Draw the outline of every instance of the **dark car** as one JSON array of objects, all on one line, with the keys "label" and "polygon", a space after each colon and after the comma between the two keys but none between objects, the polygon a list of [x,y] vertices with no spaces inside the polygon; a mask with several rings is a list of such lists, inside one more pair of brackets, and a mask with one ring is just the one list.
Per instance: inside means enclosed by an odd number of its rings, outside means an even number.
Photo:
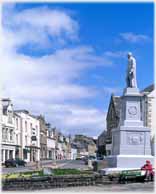
[{"label": "dark car", "polygon": [[104,156],[99,156],[98,155],[97,160],[104,160]]},{"label": "dark car", "polygon": [[5,161],[5,166],[8,167],[14,167],[21,166],[25,166],[26,162],[25,161],[18,158],[16,159],[9,159]]},{"label": "dark car", "polygon": [[17,166],[19,165],[20,166],[25,166],[26,164],[27,163],[23,160],[18,158],[15,159]]}]

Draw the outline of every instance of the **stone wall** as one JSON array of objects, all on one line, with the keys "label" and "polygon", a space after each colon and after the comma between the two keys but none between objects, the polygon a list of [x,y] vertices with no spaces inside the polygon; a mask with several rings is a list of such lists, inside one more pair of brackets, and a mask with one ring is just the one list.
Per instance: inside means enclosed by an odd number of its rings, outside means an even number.
[{"label": "stone wall", "polygon": [[81,186],[94,185],[102,181],[102,176],[97,174],[98,175],[93,174],[95,175],[73,175],[55,176],[48,176],[40,177],[24,178],[8,179],[2,180],[2,190],[14,191],[23,190],[23,191],[30,190],[37,190],[54,188],[61,187],[77,186]]}]

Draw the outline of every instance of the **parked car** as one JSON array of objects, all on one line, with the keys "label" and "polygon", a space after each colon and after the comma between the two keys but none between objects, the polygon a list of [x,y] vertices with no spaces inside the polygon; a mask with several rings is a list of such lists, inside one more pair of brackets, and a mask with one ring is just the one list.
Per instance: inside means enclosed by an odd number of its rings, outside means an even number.
[{"label": "parked car", "polygon": [[79,156],[81,157],[77,157],[76,160],[84,160],[85,156]]},{"label": "parked car", "polygon": [[25,166],[26,164],[27,163],[23,160],[18,158],[14,159],[9,159],[5,161],[5,166],[8,167],[12,167]]},{"label": "parked car", "polygon": [[21,166],[25,166],[26,164],[27,163],[23,160],[18,158],[15,159],[18,167],[18,165]]},{"label": "parked car", "polygon": [[103,156],[99,156],[98,155],[97,160],[104,160],[105,157]]}]

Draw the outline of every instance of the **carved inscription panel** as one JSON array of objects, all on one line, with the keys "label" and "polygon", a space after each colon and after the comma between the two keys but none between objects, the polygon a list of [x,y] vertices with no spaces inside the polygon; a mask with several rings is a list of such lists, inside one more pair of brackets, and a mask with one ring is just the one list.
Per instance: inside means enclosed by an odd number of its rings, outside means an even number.
[{"label": "carved inscription panel", "polygon": [[137,107],[135,106],[130,106],[128,109],[129,116],[130,115],[136,115],[137,113]]},{"label": "carved inscription panel", "polygon": [[135,145],[144,144],[144,133],[138,133],[131,132],[127,133],[127,143],[130,145]]}]

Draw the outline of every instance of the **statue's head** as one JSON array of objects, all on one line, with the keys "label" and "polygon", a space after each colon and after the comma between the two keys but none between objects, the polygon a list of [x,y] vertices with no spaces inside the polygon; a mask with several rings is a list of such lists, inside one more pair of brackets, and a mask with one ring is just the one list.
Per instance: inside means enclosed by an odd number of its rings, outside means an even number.
[{"label": "statue's head", "polygon": [[128,60],[132,55],[132,53],[130,52],[129,51],[127,57],[128,55]]}]

